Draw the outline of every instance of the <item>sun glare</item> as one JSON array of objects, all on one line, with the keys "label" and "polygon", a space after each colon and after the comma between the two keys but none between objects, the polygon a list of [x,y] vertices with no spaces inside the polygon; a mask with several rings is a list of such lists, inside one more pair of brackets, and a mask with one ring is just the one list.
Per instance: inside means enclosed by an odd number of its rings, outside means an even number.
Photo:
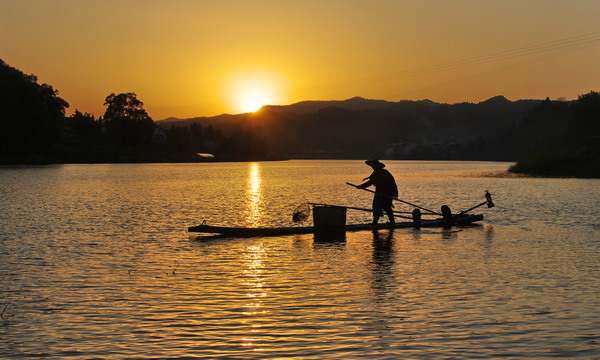
[{"label": "sun glare", "polygon": [[281,100],[281,79],[272,73],[264,71],[248,71],[233,75],[228,79],[225,91],[225,95],[229,100],[229,107],[236,113],[245,113],[258,111],[263,106],[280,104]]},{"label": "sun glare", "polygon": [[258,84],[250,84],[240,87],[239,92],[236,97],[237,108],[238,112],[254,112],[259,110],[262,106],[272,104],[273,96],[266,87],[268,85]]}]

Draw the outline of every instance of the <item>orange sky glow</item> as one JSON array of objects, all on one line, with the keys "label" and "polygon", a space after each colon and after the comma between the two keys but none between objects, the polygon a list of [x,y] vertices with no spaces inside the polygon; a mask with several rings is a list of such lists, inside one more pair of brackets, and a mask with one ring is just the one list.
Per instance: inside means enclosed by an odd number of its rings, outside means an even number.
[{"label": "orange sky glow", "polygon": [[494,1],[464,0],[442,1],[364,0],[245,1],[145,0],[0,0],[0,59],[26,73],[38,76],[39,82],[51,84],[70,105],[69,113],[76,110],[102,116],[104,99],[109,93],[136,92],[153,120],[171,117],[182,118],[254,111],[263,104],[284,105],[305,100],[341,100],[357,96],[391,101],[429,99],[440,102],[477,102],[501,94],[510,99],[573,98],[592,90],[600,91],[600,0],[516,0]]}]

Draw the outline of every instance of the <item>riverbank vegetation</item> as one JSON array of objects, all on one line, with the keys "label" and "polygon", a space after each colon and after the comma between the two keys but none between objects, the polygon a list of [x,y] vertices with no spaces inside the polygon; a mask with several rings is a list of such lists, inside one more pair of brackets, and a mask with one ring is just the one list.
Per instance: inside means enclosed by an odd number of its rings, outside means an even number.
[{"label": "riverbank vegetation", "polygon": [[593,91],[578,97],[577,101],[570,102],[546,100],[531,110],[529,114],[522,122],[519,127],[519,131],[515,134],[515,142],[524,151],[516,164],[510,168],[511,172],[525,173],[542,176],[571,176],[600,178],[600,93]]}]

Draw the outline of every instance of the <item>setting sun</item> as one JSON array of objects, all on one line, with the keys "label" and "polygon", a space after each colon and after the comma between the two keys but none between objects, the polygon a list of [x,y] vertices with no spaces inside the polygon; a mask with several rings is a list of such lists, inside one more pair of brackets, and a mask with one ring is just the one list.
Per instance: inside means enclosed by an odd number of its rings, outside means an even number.
[{"label": "setting sun", "polygon": [[273,103],[273,96],[265,84],[245,84],[240,86],[235,95],[235,105],[237,112],[254,112],[258,110],[263,106]]},{"label": "setting sun", "polygon": [[225,95],[228,100],[229,106],[234,113],[244,113],[257,111],[263,106],[280,104],[283,100],[281,94],[281,79],[273,73],[264,70],[260,71],[249,71],[235,74],[229,77],[226,83],[225,90]]}]

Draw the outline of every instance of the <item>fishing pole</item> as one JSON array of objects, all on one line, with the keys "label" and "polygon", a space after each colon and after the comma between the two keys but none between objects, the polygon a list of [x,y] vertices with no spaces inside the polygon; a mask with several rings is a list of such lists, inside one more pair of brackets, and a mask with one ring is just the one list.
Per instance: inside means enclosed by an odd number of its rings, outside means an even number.
[{"label": "fishing pole", "polygon": [[[411,203],[397,198],[397,197],[390,196],[391,198],[395,200],[406,204],[420,209],[436,215],[444,215],[439,213]],[[347,182],[346,183],[346,184],[356,188],[362,190],[373,193],[375,193],[375,191],[368,189],[362,188],[357,185]]]}]

